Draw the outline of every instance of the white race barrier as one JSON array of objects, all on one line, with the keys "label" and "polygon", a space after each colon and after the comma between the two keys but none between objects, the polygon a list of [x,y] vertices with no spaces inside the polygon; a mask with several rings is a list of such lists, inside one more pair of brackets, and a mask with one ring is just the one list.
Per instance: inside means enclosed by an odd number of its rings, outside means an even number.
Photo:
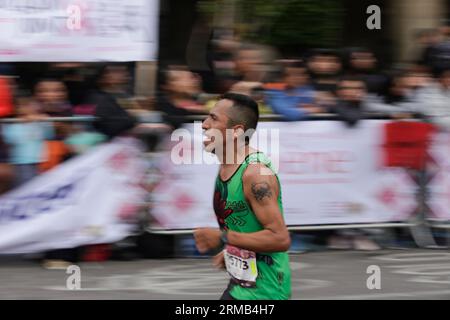
[{"label": "white race barrier", "polygon": [[[293,122],[287,123],[276,122],[260,123],[257,132],[265,131],[270,137],[272,129],[279,130],[279,149],[271,143],[264,145],[259,144],[258,148],[266,153],[274,160],[279,159],[279,177],[281,182],[285,219],[289,227],[303,226],[311,228],[318,225],[378,224],[409,221],[418,206],[416,199],[417,186],[404,169],[396,168],[383,168],[382,163],[382,148],[385,120],[364,120],[355,128],[348,128],[342,122],[336,121]],[[218,164],[190,164],[174,165],[170,159],[170,152],[166,152],[160,167],[164,175],[163,179],[153,194],[155,202],[151,212],[158,222],[151,229],[180,231],[204,226],[217,226],[212,206],[212,199],[214,184],[218,169]],[[197,129],[192,146],[201,144],[202,138]],[[186,129],[193,133],[193,125],[186,125]],[[211,156],[203,153],[202,158],[210,160]],[[253,137],[251,144],[256,141]]]},{"label": "white race barrier", "polygon": [[450,133],[440,132],[434,138],[430,151],[431,158],[427,167],[427,175],[431,178],[427,185],[428,191],[428,203],[429,209],[428,218],[435,222],[450,222]]},{"label": "white race barrier", "polygon": [[136,204],[142,203],[146,192],[140,187],[147,168],[141,156],[142,152],[134,139],[123,138],[99,146],[87,153],[66,162],[52,170],[37,177],[26,184],[0,197],[0,254],[28,253],[61,248],[71,248],[83,245],[114,242],[122,239],[130,234],[135,226],[126,219],[136,208]]}]

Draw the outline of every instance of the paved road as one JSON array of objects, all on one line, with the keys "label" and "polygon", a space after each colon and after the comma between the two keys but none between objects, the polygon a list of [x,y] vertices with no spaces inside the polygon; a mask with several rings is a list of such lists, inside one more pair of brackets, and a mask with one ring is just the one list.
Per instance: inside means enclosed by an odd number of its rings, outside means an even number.
[{"label": "paved road", "polygon": [[[63,270],[45,270],[35,263],[27,261],[7,260],[2,259],[0,265],[0,299],[180,299],[184,300],[199,299],[217,299],[227,282],[227,275],[212,268],[209,259],[190,259],[144,260],[123,262],[111,261],[103,263],[83,263],[79,265],[81,269],[81,290],[67,290],[66,285],[68,274]],[[293,274],[293,299],[450,299],[450,252],[441,250],[413,250],[386,250],[368,253],[351,251],[338,252],[334,251],[291,255],[291,266]],[[379,266],[381,274],[381,289],[368,290],[367,285],[367,268],[372,265]]]}]

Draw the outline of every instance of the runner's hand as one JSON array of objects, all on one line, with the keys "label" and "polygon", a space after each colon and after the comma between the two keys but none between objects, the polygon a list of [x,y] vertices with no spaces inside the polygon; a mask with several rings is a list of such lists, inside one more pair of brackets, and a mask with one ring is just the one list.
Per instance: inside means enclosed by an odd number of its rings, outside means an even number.
[{"label": "runner's hand", "polygon": [[221,244],[221,232],[219,229],[209,228],[201,228],[194,231],[194,236],[196,243],[197,250],[201,253],[205,253],[210,250],[218,248]]},{"label": "runner's hand", "polygon": [[222,249],[222,251],[213,257],[213,263],[214,267],[218,268],[219,269],[225,269],[224,251]]}]

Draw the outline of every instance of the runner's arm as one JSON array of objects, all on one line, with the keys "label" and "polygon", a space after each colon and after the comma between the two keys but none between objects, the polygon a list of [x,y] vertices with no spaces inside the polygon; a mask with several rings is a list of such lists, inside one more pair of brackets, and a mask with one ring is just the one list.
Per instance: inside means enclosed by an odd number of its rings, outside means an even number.
[{"label": "runner's arm", "polygon": [[227,232],[228,243],[237,247],[257,252],[276,252],[287,251],[290,246],[290,237],[277,201],[280,190],[276,176],[272,173],[263,175],[262,172],[268,173],[268,169],[265,165],[257,163],[258,164],[250,164],[247,168],[242,178],[244,193],[247,200],[261,225],[263,226],[264,230],[252,233],[242,233],[231,231]]}]

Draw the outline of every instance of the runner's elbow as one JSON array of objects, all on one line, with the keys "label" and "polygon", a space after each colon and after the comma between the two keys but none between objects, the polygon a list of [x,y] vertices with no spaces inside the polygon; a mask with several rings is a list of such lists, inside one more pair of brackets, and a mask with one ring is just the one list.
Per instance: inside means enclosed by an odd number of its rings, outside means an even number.
[{"label": "runner's elbow", "polygon": [[291,239],[289,234],[288,231],[282,242],[282,247],[283,245],[282,251],[288,251],[291,245]]},{"label": "runner's elbow", "polygon": [[291,239],[289,233],[290,232],[286,232],[279,236],[279,237],[276,242],[277,244],[277,251],[281,252],[286,251],[288,251],[291,245]]}]

